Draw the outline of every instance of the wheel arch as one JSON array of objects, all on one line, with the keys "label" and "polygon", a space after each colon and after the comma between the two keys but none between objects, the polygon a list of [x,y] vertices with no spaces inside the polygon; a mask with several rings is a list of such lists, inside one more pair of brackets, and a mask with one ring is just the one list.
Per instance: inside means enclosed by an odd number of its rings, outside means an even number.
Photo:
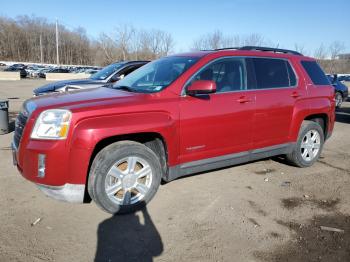
[{"label": "wheel arch", "polygon": [[329,118],[327,114],[323,113],[319,114],[313,114],[306,117],[305,118],[304,120],[307,120],[315,122],[319,124],[323,130],[324,134],[324,138],[326,139],[328,134],[329,120]]}]

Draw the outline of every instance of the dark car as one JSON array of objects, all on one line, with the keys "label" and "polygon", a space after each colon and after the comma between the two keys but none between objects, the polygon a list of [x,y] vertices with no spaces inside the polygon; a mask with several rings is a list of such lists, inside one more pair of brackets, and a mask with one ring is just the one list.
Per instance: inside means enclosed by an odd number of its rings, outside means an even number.
[{"label": "dark car", "polygon": [[20,77],[23,78],[27,77],[27,73],[24,67],[21,67],[11,66],[9,67],[4,69],[4,71],[11,72],[20,72]]},{"label": "dark car", "polygon": [[55,68],[53,69],[52,69],[46,72],[42,72],[38,73],[38,76],[41,78],[46,78],[46,73],[67,73],[71,72],[67,69],[61,68]]},{"label": "dark car", "polygon": [[348,87],[340,81],[339,80],[336,74],[334,75],[327,75],[329,79],[329,80],[334,87],[335,88],[335,92],[336,108],[340,108],[343,102],[347,100],[348,96]]},{"label": "dark car", "polygon": [[346,75],[340,75],[342,76],[338,76],[338,80],[342,82],[343,81],[350,81],[350,76]]},{"label": "dark car", "polygon": [[124,61],[120,62],[114,63],[106,67],[94,74],[90,76],[91,77],[86,79],[66,80],[60,81],[48,84],[38,88],[33,91],[35,96],[37,96],[55,92],[63,92],[76,89],[82,89],[98,87],[111,85],[115,82],[121,79],[125,76],[142,66],[150,61]]},{"label": "dark car", "polygon": [[22,64],[14,64],[12,65],[11,66],[11,67],[16,68],[22,69],[26,69],[28,67],[26,65]]}]

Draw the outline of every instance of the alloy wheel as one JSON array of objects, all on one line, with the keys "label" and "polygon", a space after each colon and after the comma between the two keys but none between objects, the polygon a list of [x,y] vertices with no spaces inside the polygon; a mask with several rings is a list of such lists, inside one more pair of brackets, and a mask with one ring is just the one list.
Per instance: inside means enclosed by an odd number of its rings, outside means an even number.
[{"label": "alloy wheel", "polygon": [[320,149],[321,144],[321,140],[320,135],[318,131],[314,129],[312,129],[307,132],[303,138],[301,143],[300,152],[303,159],[308,162],[312,161],[317,155]]},{"label": "alloy wheel", "polygon": [[137,203],[143,199],[150,189],[152,183],[152,179],[153,175],[151,167],[148,162],[144,159],[140,157],[136,156],[129,156],[118,161],[111,167],[105,179],[105,191],[108,197],[114,202],[119,205],[129,205]]}]

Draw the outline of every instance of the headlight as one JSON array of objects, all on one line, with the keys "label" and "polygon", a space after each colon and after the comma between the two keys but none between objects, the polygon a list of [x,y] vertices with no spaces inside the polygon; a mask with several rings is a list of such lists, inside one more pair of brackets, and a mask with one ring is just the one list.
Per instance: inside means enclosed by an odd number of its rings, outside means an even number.
[{"label": "headlight", "polygon": [[31,138],[38,139],[50,139],[57,140],[66,138],[68,133],[70,122],[72,114],[69,110],[57,109],[51,109],[42,112],[36,121],[36,122],[31,135]]}]

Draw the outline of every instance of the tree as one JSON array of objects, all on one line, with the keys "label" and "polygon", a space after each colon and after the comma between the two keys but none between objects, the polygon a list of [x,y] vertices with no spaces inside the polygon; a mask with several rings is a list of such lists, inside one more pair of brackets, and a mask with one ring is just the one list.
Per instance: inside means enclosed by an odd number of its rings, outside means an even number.
[{"label": "tree", "polygon": [[251,34],[244,37],[237,35],[229,36],[224,34],[219,30],[214,31],[214,32],[201,36],[194,41],[192,45],[192,50],[203,50],[208,49],[210,50],[222,48],[237,47],[250,45],[248,46],[261,46],[265,44],[265,39],[260,35],[256,33]]},{"label": "tree", "polygon": [[332,60],[336,59],[339,54],[343,51],[344,51],[345,48],[344,44],[338,41],[335,41],[331,43],[329,47],[330,57]]}]

